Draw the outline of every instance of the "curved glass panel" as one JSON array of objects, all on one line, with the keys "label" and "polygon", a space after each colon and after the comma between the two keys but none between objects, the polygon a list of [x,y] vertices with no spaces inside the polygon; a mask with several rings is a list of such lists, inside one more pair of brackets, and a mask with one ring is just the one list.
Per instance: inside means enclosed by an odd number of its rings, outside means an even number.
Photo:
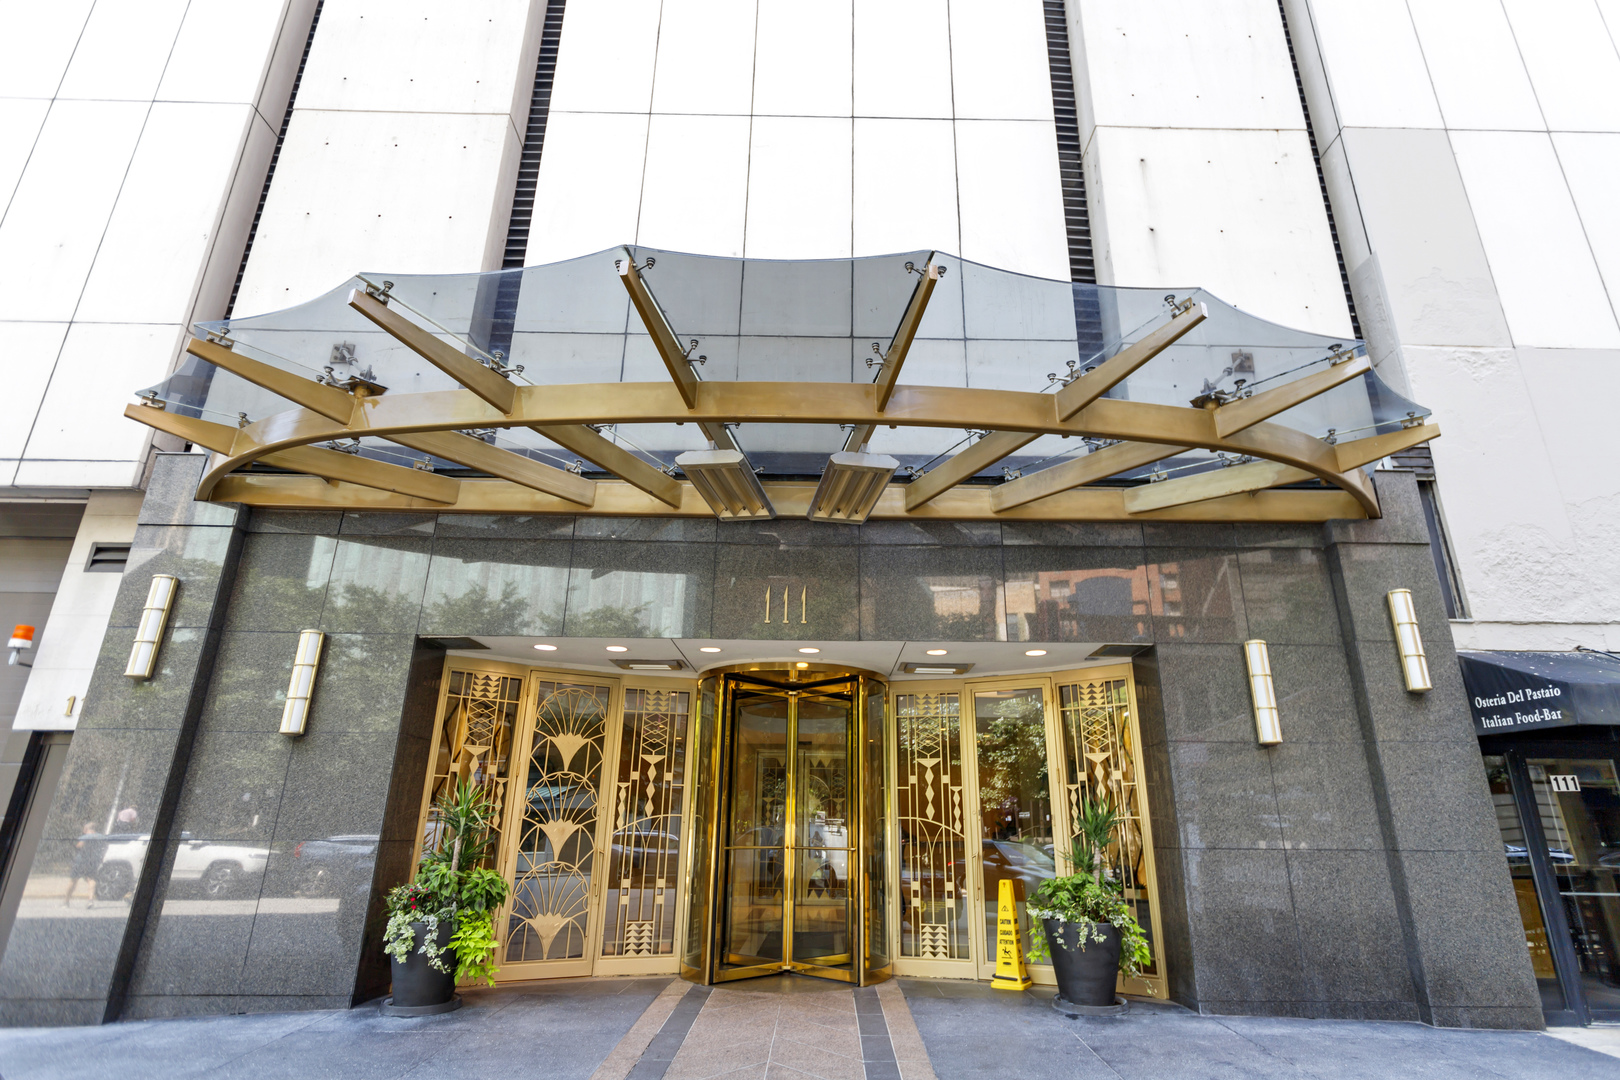
[{"label": "curved glass panel", "polygon": [[[1239,310],[1205,292],[1087,285],[1029,277],[926,251],[841,260],[785,261],[718,258],[631,247],[519,270],[453,275],[361,274],[313,300],[272,313],[196,325],[199,335],[227,336],[239,353],[303,376],[339,382],[359,376],[396,394],[456,389],[457,383],[348,306],[350,290],[389,285],[390,307],[483,363],[508,366],[517,385],[668,381],[668,371],[621,281],[616,264],[631,257],[702,381],[872,382],[930,258],[942,268],[899,377],[901,384],[1051,392],[1169,321],[1176,300],[1205,304],[1209,318],[1109,392],[1109,397],[1182,406],[1215,393],[1220,400],[1266,391],[1327,368],[1335,355],[1364,354],[1363,343],[1282,327]],[[1429,414],[1369,372],[1271,419],[1321,439],[1353,439],[1388,432]],[[293,407],[288,401],[189,355],[173,376],[142,394],[164,400],[171,410],[227,424],[249,423]],[[772,478],[818,476],[847,434],[835,426],[745,423],[733,433],[757,470]],[[932,467],[978,437],[972,430],[879,427],[869,449],[901,461],[900,479]],[[708,445],[696,424],[620,424],[603,433],[650,463],[669,467],[677,454]],[[1039,470],[1100,448],[1097,441],[1045,435],[981,474],[987,478]],[[480,433],[486,440],[544,462],[596,474],[596,467],[527,428]],[[1237,461],[1196,450],[1134,473],[1196,471]],[[405,464],[427,455],[370,437],[338,447]],[[434,461],[437,469],[465,471],[450,462]]]}]

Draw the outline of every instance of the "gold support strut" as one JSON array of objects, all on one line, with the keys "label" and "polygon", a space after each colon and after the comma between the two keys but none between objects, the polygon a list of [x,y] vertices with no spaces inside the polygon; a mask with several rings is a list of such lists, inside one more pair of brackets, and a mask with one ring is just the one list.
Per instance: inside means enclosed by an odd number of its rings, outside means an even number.
[{"label": "gold support strut", "polygon": [[[618,262],[618,272],[621,280],[684,402],[688,408],[695,408],[700,383],[665,314],[642,276],[631,251],[626,247],[624,258]],[[698,422],[700,428],[718,450],[738,450],[723,423]]]}]

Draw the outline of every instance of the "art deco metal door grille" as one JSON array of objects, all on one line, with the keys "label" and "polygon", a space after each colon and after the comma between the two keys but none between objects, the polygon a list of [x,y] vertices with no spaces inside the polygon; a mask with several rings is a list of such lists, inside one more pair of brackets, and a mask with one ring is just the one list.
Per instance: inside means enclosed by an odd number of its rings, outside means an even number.
[{"label": "art deco metal door grille", "polygon": [[[512,740],[518,717],[522,679],[483,671],[450,670],[434,748],[418,834],[418,857],[423,846],[432,847],[439,838],[438,817],[434,805],[442,794],[461,781],[469,781],[485,789],[496,807],[505,808]],[[502,823],[499,816],[493,830],[498,851]]]},{"label": "art deco metal door grille", "polygon": [[960,692],[896,694],[898,741],[896,804],[899,821],[899,859],[901,891],[901,957],[927,960],[968,960],[970,956],[967,916],[970,906],[967,882],[967,819],[964,801]]}]

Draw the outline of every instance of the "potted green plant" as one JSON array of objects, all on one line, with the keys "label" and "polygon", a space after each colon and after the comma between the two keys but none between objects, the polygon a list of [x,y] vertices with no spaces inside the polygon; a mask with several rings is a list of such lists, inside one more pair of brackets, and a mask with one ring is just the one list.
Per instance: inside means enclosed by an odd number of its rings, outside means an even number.
[{"label": "potted green plant", "polygon": [[1074,1007],[1088,1011],[1113,1011],[1123,1007],[1115,993],[1118,973],[1136,977],[1151,956],[1144,932],[1121,894],[1120,884],[1104,874],[1105,854],[1119,815],[1102,800],[1083,800],[1077,825],[1079,836],[1072,856],[1077,873],[1044,881],[1026,903],[1031,922],[1031,961],[1051,961],[1059,989],[1057,1007]]},{"label": "potted green plant", "polygon": [[384,947],[391,960],[393,993],[383,1004],[383,1011],[392,1015],[424,1015],[458,1009],[461,1000],[454,993],[457,983],[484,980],[493,986],[494,915],[508,895],[506,883],[497,872],[482,864],[492,847],[496,808],[485,789],[464,780],[441,796],[435,805],[436,834],[433,842],[425,846],[412,882],[389,891]]}]

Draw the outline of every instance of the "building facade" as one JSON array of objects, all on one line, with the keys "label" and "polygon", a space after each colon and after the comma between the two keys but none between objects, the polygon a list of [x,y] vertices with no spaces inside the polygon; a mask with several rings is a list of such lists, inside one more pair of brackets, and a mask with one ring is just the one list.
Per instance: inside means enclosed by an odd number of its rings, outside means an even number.
[{"label": "building facade", "polygon": [[[473,774],[502,786],[505,867],[529,908],[510,912],[503,961],[513,979],[657,969],[713,978],[724,913],[712,895],[723,859],[692,845],[727,804],[703,760],[742,775],[714,734],[740,723],[742,669],[779,690],[825,674],[847,716],[887,740],[880,760],[756,766],[823,787],[820,903],[880,956],[869,974],[988,975],[980,902],[999,879],[1032,882],[1063,867],[1085,761],[1108,762],[1108,798],[1135,806],[1118,869],[1153,931],[1155,966],[1137,987],[1210,1012],[1414,1019],[1455,1026],[1522,1026],[1593,1013],[1616,968],[1608,821],[1587,797],[1583,851],[1564,850],[1598,898],[1563,949],[1559,875],[1528,835],[1546,824],[1519,804],[1566,773],[1612,789],[1612,755],[1588,737],[1569,770],[1544,746],[1510,779],[1512,749],[1481,743],[1455,654],[1617,648],[1616,471],[1591,445],[1619,327],[1609,298],[1620,242],[1601,184],[1620,139],[1610,5],[1293,2],[1163,8],[1096,2],[515,2],[85,3],[27,11],[0,80],[0,337],[18,375],[5,478],[0,599],[38,634],[14,689],[0,1013],[13,1024],[351,1004],[385,991],[379,898],[409,874],[435,782]],[[1287,348],[1364,365],[1379,391],[1307,431],[1329,447],[1433,418],[1446,434],[1353,463],[1338,496],[1286,475],[1157,517],[1096,508],[1274,460],[1134,459],[1065,511],[992,514],[994,492],[1080,458],[1059,424],[996,454],[995,409],[846,442],[833,409],[773,428],[767,413],[571,412],[614,438],[471,420],[451,428],[548,470],[547,504],[456,502],[490,474],[433,447],[353,441],[351,462],[214,475],[236,445],[158,413],[245,432],[320,391],[268,387],[205,343],[278,364],[262,333],[311,330],[287,370],[412,393],[449,389],[356,332],[254,317],[320,307],[346,279],[433,328],[423,275],[459,275],[471,298],[437,329],[537,388],[681,378],[636,289],[609,276],[615,244],[681,339],[700,340],[702,382],[795,381],[814,399],[831,383],[893,377],[980,395],[1085,386],[1073,378],[1185,312],[1131,308],[1131,296],[1187,296],[1248,336],[1216,341],[1227,365],[1123,383],[1132,399],[1225,408]],[[617,479],[734,437],[759,467],[779,516],[711,512],[686,469],[674,512],[619,502]],[[747,286],[715,286],[742,323],[677,296],[682,251],[746,274],[819,260],[849,267],[843,324],[803,327],[818,292],[788,283],[750,331]],[[908,467],[872,517],[801,521],[828,455],[844,447]],[[863,322],[861,275],[892,251],[946,272],[912,338],[891,329],[918,295],[900,269]],[[593,812],[568,816],[535,795],[560,735],[586,757]],[[277,731],[300,631],[327,640],[303,736]],[[123,674],[156,574],[179,580],[150,680]],[[1284,740],[1257,743],[1243,643],[1268,643]],[[1410,589],[1434,688],[1407,690],[1386,595]],[[1023,717],[1031,749],[1014,784],[989,728]],[[601,268],[619,328],[590,324],[589,292],[564,267]],[[910,500],[966,454],[955,490],[920,515]],[[644,783],[645,813],[631,829],[608,796]],[[96,882],[72,888],[84,836],[96,836]],[[1014,277],[1061,286],[1056,311],[1008,284]],[[662,782],[627,768],[643,754],[671,755]],[[587,480],[609,495],[594,506],[555,493]],[[536,324],[517,288],[560,298]],[[1090,426],[1093,453],[1137,438]],[[359,482],[418,461],[415,478]]]}]

